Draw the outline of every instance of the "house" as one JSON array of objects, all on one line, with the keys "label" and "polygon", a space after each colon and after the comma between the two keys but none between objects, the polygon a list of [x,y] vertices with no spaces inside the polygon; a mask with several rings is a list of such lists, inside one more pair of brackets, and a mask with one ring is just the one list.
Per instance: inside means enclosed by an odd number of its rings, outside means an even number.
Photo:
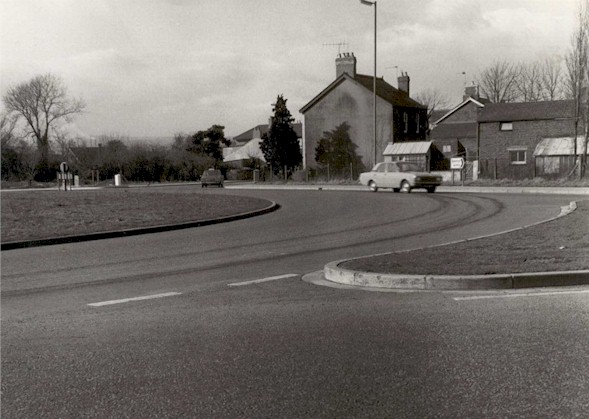
[{"label": "house", "polygon": [[326,131],[331,131],[346,121],[350,127],[350,138],[357,147],[356,151],[366,167],[372,167],[377,161],[383,161],[383,152],[389,143],[412,141],[425,141],[427,128],[427,108],[410,97],[410,77],[404,72],[398,79],[398,88],[393,87],[382,78],[376,78],[377,113],[376,140],[374,134],[374,96],[373,91],[374,77],[358,74],[356,70],[357,60],[353,54],[343,53],[336,58],[336,79],[299,110],[303,115],[303,163],[305,168],[316,166],[315,157],[315,147]]},{"label": "house", "polygon": [[465,157],[468,161],[477,159],[477,125],[478,111],[491,101],[480,96],[478,86],[468,86],[465,90],[462,102],[453,108],[436,114],[437,118],[432,118],[432,122],[430,126],[429,138],[433,143],[444,155],[447,162],[453,157]]},{"label": "house", "polygon": [[[519,179],[535,177],[536,165],[534,159],[534,152],[544,138],[573,137],[574,129],[574,102],[570,100],[559,100],[557,101],[510,103],[489,103],[479,110],[477,125],[478,132],[479,170],[481,177]],[[580,127],[578,132],[582,132]]]},{"label": "house", "polygon": [[[235,167],[239,167],[246,161],[253,158],[263,161],[265,160],[262,152],[260,146],[263,136],[267,134],[270,126],[269,124],[260,124],[234,137],[232,146],[223,149],[223,162],[230,163]],[[300,143],[302,142],[302,123],[298,122],[291,125],[294,130]]]}]

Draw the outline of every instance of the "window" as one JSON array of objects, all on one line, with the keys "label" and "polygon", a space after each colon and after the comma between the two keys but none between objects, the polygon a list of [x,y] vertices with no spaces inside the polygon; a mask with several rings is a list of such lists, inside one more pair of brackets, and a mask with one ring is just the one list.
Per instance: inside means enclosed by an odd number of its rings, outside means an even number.
[{"label": "window", "polygon": [[514,165],[521,165],[526,164],[526,149],[520,148],[521,149],[514,148],[516,149],[508,149],[509,153],[510,163]]},{"label": "window", "polygon": [[403,114],[404,128],[404,133],[407,133],[408,131],[408,127],[409,123],[408,119],[408,115],[405,111]]},{"label": "window", "polygon": [[503,131],[512,131],[513,129],[513,123],[511,122],[501,122],[500,125],[500,130]]},{"label": "window", "polygon": [[446,153],[451,153],[452,151],[452,146],[450,145],[443,145],[443,152]]},{"label": "window", "polygon": [[416,133],[419,134],[420,126],[420,120],[419,116],[420,116],[418,112],[416,115]]}]

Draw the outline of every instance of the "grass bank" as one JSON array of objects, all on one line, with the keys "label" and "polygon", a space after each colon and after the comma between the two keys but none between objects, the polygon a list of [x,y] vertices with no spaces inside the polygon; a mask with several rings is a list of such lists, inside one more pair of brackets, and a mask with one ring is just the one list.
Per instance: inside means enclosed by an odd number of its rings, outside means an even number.
[{"label": "grass bank", "polygon": [[153,190],[146,188],[110,188],[90,190],[79,189],[72,191],[38,190],[11,192],[3,192],[1,202],[1,243],[13,241],[35,240],[65,236],[196,221],[212,218],[234,215],[264,208],[270,205],[268,201],[255,198],[208,193],[199,186],[176,188],[157,188]]}]

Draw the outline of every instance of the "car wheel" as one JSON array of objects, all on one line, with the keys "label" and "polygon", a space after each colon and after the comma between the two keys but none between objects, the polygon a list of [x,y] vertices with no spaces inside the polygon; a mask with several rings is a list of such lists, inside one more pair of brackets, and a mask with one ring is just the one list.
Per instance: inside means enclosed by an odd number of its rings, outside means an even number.
[{"label": "car wheel", "polygon": [[436,187],[434,186],[432,187],[430,187],[426,188],[427,192],[430,193],[434,193],[436,189]]},{"label": "car wheel", "polygon": [[411,187],[409,183],[405,179],[401,184],[400,192],[406,193],[410,193],[411,191]]},{"label": "car wheel", "polygon": [[375,182],[374,181],[370,181],[368,185],[371,192],[377,192],[378,190],[378,188]]}]

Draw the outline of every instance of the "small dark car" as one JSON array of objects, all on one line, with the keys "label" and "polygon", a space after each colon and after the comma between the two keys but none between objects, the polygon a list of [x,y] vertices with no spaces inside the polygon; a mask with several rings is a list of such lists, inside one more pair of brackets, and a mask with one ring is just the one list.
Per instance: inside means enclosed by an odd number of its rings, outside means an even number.
[{"label": "small dark car", "polygon": [[201,177],[201,187],[207,187],[210,185],[218,186],[219,187],[223,187],[224,178],[220,170],[214,169],[209,169],[204,171]]}]

